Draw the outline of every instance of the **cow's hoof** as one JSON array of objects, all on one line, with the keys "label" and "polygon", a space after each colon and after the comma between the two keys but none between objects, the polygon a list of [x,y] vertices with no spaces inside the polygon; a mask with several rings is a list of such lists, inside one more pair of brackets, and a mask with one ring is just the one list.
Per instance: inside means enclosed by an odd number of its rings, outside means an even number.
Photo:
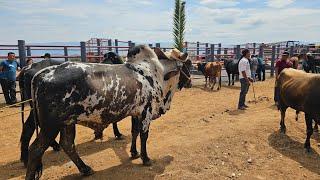
[{"label": "cow's hoof", "polygon": [[140,154],[137,152],[135,153],[131,153],[131,155],[130,159],[132,160],[140,158]]},{"label": "cow's hoof", "polygon": [[124,138],[122,134],[120,134],[116,136],[116,140],[123,140]]},{"label": "cow's hoof", "polygon": [[286,128],[280,128],[280,133],[285,134],[286,134]]},{"label": "cow's hoof", "polygon": [[146,166],[151,166],[152,165],[152,161],[148,158],[148,160],[143,160],[143,165]]},{"label": "cow's hoof", "polygon": [[86,167],[86,168],[82,170],[81,171],[81,175],[84,176],[89,176],[93,174],[94,174],[94,172],[91,167],[87,166]]}]

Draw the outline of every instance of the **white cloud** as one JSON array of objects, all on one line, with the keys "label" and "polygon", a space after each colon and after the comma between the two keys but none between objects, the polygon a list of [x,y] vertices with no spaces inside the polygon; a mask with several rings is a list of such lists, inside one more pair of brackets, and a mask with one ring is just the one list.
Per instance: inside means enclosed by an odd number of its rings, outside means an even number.
[{"label": "white cloud", "polygon": [[269,0],[266,2],[267,6],[274,8],[282,8],[287,6],[293,3],[295,1],[293,0]]},{"label": "white cloud", "polygon": [[200,4],[211,7],[217,8],[228,7],[232,7],[238,5],[240,2],[236,0],[200,0]]}]

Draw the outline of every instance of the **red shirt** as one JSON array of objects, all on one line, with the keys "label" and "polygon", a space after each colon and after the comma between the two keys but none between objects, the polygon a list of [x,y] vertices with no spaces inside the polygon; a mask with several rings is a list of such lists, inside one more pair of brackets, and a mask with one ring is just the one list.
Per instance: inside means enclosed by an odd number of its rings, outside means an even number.
[{"label": "red shirt", "polygon": [[287,68],[291,68],[292,67],[292,63],[290,61],[286,60],[279,60],[276,62],[276,66],[274,67],[278,68],[278,74],[280,74],[283,69]]}]

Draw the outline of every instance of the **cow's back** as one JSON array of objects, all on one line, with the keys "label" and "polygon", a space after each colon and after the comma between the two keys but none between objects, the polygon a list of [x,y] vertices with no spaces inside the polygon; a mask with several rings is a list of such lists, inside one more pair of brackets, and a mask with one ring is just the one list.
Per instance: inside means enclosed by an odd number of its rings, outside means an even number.
[{"label": "cow's back", "polygon": [[290,68],[282,71],[279,76],[278,83],[280,90],[281,101],[287,106],[300,111],[312,113],[313,112],[320,112],[320,75],[309,74],[302,71]]}]

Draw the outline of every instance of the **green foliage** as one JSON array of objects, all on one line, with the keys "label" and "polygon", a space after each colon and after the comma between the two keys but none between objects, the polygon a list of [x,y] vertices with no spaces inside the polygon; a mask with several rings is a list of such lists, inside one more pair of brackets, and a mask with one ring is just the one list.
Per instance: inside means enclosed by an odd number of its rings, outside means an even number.
[{"label": "green foliage", "polygon": [[183,49],[184,38],[185,32],[185,26],[186,22],[185,11],[185,6],[186,2],[184,1],[179,0],[175,0],[175,7],[173,19],[173,25],[174,25],[173,29],[174,43],[174,47],[180,50],[181,52]]}]

